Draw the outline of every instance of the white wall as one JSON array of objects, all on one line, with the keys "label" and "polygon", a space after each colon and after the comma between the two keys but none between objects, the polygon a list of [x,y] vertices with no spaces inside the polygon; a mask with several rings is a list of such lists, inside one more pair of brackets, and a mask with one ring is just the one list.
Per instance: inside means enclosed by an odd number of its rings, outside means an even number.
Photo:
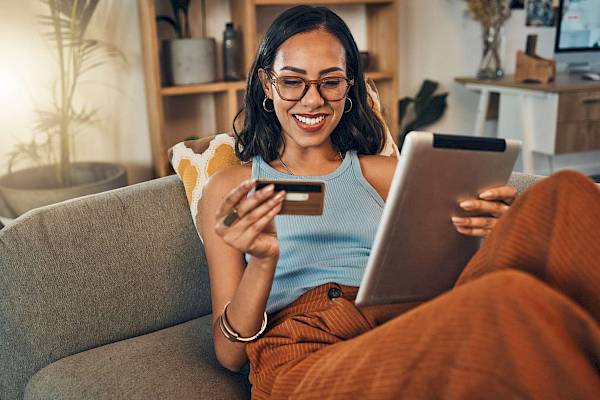
[{"label": "white wall", "polygon": [[[400,82],[400,96],[414,96],[423,80],[430,79],[440,82],[440,91],[449,91],[447,111],[442,119],[427,129],[439,132],[454,133],[473,133],[478,97],[478,93],[469,91],[453,80],[458,76],[474,76],[477,70],[481,54],[480,24],[468,16],[466,4],[463,0],[400,0],[400,36],[399,40],[400,52],[399,70]],[[502,53],[503,67],[507,74],[514,74],[516,59],[516,51],[525,47],[526,36],[533,33],[538,34],[537,51],[540,56],[551,58],[553,54],[555,28],[525,27],[526,14],[524,10],[513,10],[511,16],[505,25],[505,45]],[[588,173],[600,174],[600,151],[554,156],[552,162],[554,170],[566,167],[572,167]],[[534,158],[534,169],[536,173],[545,174],[549,173],[549,161],[547,156],[536,154]],[[487,131],[495,130],[495,124],[488,122]]]}]

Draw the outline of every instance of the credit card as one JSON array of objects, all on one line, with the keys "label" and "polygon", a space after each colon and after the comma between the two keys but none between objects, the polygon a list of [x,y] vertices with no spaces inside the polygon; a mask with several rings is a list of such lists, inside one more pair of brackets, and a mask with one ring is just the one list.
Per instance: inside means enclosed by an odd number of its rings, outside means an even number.
[{"label": "credit card", "polygon": [[281,210],[279,214],[288,215],[322,215],[324,205],[325,183],[321,181],[293,180],[264,180],[258,179],[256,185],[256,191],[271,184],[275,184],[275,193],[284,190],[286,194]]}]

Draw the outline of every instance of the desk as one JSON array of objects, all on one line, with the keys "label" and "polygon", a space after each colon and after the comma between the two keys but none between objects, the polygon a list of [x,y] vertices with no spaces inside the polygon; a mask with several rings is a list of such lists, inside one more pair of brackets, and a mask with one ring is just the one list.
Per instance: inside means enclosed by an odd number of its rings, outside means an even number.
[{"label": "desk", "polygon": [[546,84],[516,83],[511,75],[499,80],[483,80],[459,77],[454,79],[469,89],[481,92],[478,106],[474,130],[476,135],[483,135],[484,128],[491,92],[500,94],[498,116],[498,127],[497,136],[505,138],[515,138],[523,141],[522,155],[524,172],[533,173],[533,151],[550,155],[587,151],[600,149],[600,82],[583,81],[579,76],[563,74],[559,74],[554,82]]}]

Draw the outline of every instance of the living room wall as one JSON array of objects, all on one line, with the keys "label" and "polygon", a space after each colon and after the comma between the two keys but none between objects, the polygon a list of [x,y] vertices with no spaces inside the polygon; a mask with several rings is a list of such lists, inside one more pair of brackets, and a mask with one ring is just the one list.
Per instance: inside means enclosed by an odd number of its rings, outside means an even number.
[{"label": "living room wall", "polygon": [[[141,47],[136,1],[105,0],[101,2],[90,28],[90,34],[118,46],[126,55],[128,64],[110,63],[88,78],[81,97],[83,104],[99,108],[102,117],[97,125],[79,135],[76,145],[77,159],[118,161],[127,166],[131,184],[151,178],[151,157],[146,110]],[[473,75],[477,69],[480,53],[480,26],[466,14],[464,0],[400,0],[399,37],[400,54],[399,67],[401,96],[414,95],[422,81],[427,78],[439,81],[442,89],[450,92],[448,108],[444,118],[428,129],[450,133],[468,133],[473,131],[478,95],[453,82],[455,76]],[[1,2],[0,13],[6,17],[0,27],[0,88],[0,121],[2,128],[0,139],[0,175],[5,171],[6,156],[17,139],[28,140],[33,123],[33,105],[45,103],[55,74],[52,48],[42,40],[34,15],[44,10],[38,2]],[[543,56],[552,57],[554,28],[525,28],[525,11],[515,9],[506,26],[506,43],[503,60],[507,73],[514,72],[515,51],[523,47],[527,33],[539,33],[538,52]],[[600,173],[600,151],[554,157],[554,167],[575,166],[587,173]],[[345,6],[335,8],[349,24],[357,37],[358,48],[365,48],[364,6]],[[228,2],[207,0],[210,15],[208,33],[220,43],[223,27],[229,16]],[[537,173],[548,173],[548,161],[546,157],[538,157],[535,164]],[[259,22],[264,27],[281,8],[273,7],[268,10]],[[198,100],[196,106],[209,111],[214,108],[210,101]],[[211,121],[202,121],[201,130],[209,132],[215,129]],[[489,122],[488,127],[491,132],[495,125]]]},{"label": "living room wall", "polygon": [[[422,81],[427,78],[439,81],[442,89],[450,92],[446,114],[439,122],[428,128],[435,131],[453,133],[466,133],[473,132],[478,99],[478,94],[467,90],[461,85],[454,82],[454,76],[473,76],[477,70],[481,52],[480,27],[465,11],[465,0],[400,0],[400,59],[399,63],[400,87],[400,95],[414,95]],[[525,42],[527,34],[538,34],[537,53],[550,59],[553,55],[555,28],[525,27],[526,14],[524,10],[513,10],[511,16],[505,26],[505,44],[502,56],[503,65],[507,74],[515,73],[516,51],[525,47]],[[568,154],[552,157],[553,169],[572,167],[589,174],[600,174],[600,151]],[[536,154],[534,158],[535,172],[539,174],[549,174],[549,160],[547,156]],[[494,131],[496,123],[490,122],[486,128],[490,132]]]}]

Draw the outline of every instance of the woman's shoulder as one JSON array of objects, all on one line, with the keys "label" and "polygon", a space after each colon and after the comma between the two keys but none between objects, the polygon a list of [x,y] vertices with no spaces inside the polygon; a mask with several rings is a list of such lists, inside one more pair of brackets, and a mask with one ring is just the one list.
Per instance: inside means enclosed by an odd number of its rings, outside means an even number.
[{"label": "woman's shoulder", "polygon": [[395,168],[397,161],[396,157],[387,156],[376,154],[378,155],[357,155],[361,163],[361,167],[364,165],[368,167],[373,167],[371,166],[380,167],[384,167],[384,168],[388,167]]},{"label": "woman's shoulder", "polygon": [[385,200],[386,200],[398,160],[394,157],[378,155],[359,155],[359,160],[363,176],[380,195]]},{"label": "woman's shoulder", "polygon": [[204,195],[217,194],[217,193],[221,194],[226,193],[236,187],[242,182],[251,178],[252,170],[252,162],[230,166],[222,169],[210,176],[206,183],[204,190]]}]

